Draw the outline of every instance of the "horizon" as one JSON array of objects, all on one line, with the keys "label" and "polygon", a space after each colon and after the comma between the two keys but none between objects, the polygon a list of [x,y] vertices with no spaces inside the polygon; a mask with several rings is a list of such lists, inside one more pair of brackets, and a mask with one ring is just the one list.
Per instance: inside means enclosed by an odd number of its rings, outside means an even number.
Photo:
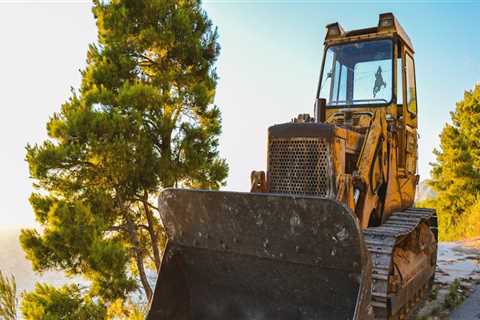
[{"label": "horizon", "polygon": [[[432,151],[439,143],[438,135],[446,122],[450,122],[449,113],[462,98],[464,90],[471,90],[480,79],[480,45],[476,31],[476,22],[480,17],[480,3],[463,2],[461,8],[453,2],[432,3],[428,1],[366,2],[334,3],[330,1],[293,3],[264,1],[257,3],[250,2],[204,1],[203,6],[213,23],[219,30],[219,41],[222,48],[217,67],[219,77],[215,102],[222,110],[223,130],[220,140],[220,151],[230,167],[226,190],[248,191],[250,170],[266,170],[266,134],[268,126],[287,121],[301,113],[313,113],[313,104],[318,81],[326,24],[337,21],[347,30],[376,26],[380,12],[393,12],[412,40],[415,50],[419,119],[419,170],[422,181],[429,177],[430,163],[435,160]],[[70,95],[70,87],[78,88],[81,76],[78,70],[84,68],[88,44],[96,41],[96,28],[89,2],[82,1],[58,2],[18,2],[0,3],[0,26],[4,32],[5,49],[0,53],[0,67],[4,71],[0,83],[3,89],[4,113],[0,127],[1,140],[0,175],[3,179],[0,185],[2,229],[36,226],[33,213],[28,202],[28,198],[33,189],[24,157],[26,143],[38,143],[47,138],[45,126],[48,119]]]}]

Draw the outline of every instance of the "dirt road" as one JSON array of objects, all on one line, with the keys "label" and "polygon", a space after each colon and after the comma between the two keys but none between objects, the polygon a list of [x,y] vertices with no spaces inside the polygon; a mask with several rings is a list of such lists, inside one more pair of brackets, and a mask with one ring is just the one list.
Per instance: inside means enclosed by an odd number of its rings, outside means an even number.
[{"label": "dirt road", "polygon": [[450,320],[476,320],[480,319],[480,286],[477,286],[475,290],[473,290],[469,297],[465,301],[463,304],[451,312],[450,316]]}]

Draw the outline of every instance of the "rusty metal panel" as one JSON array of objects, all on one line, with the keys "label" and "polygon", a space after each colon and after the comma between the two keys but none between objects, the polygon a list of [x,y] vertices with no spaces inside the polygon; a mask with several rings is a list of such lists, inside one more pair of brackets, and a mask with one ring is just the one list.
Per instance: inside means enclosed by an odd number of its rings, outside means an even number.
[{"label": "rusty metal panel", "polygon": [[332,200],[313,197],[300,197],[284,195],[198,191],[170,189],[162,193],[159,202],[162,218],[169,239],[156,287],[153,301],[147,319],[151,320],[164,319],[194,320],[215,319],[249,320],[254,319],[276,320],[289,319],[365,319],[369,308],[370,294],[370,262],[359,226],[351,212],[342,205]]}]

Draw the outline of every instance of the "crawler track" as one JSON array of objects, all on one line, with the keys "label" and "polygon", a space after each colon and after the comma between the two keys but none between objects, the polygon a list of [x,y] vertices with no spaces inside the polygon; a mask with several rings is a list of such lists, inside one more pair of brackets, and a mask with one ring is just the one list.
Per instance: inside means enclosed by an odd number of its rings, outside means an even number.
[{"label": "crawler track", "polygon": [[[429,290],[434,275],[437,247],[437,223],[435,211],[430,209],[411,208],[392,214],[382,226],[368,228],[363,231],[365,241],[372,258],[372,304],[376,319],[408,319]],[[427,224],[435,238],[434,248],[430,248],[432,265],[420,269],[413,278],[397,287],[394,286],[394,267],[393,259],[394,249],[403,241],[413,234],[423,224]]]}]

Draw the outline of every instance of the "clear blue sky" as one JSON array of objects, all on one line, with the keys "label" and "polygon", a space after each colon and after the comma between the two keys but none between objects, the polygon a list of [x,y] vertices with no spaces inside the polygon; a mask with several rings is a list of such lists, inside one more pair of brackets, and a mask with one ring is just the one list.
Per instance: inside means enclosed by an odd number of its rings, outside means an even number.
[{"label": "clear blue sky", "polygon": [[[480,5],[473,1],[405,1],[401,2],[319,1],[204,1],[204,7],[219,30],[222,50],[218,63],[219,80],[216,101],[223,113],[224,130],[221,139],[221,151],[231,167],[227,190],[247,191],[249,187],[249,174],[252,169],[266,169],[266,130],[269,125],[288,121],[299,113],[311,112],[317,83],[326,23],[339,21],[346,30],[377,25],[378,13],[393,12],[411,37],[416,51],[417,85],[419,100],[420,135],[419,164],[422,178],[428,178],[430,168],[428,163],[434,160],[431,151],[438,143],[438,136],[456,102],[462,98],[464,90],[471,89],[480,79],[480,37],[478,31],[480,16]],[[84,67],[87,45],[96,39],[96,29],[88,1],[0,1],[0,32],[2,44],[0,52],[0,88],[2,107],[0,126],[0,226],[20,226],[33,225],[35,221],[27,200],[32,190],[24,157],[26,142],[39,142],[45,139],[45,124],[49,116],[60,108],[61,103],[68,97],[71,86],[77,87],[80,79],[78,70]]]}]

